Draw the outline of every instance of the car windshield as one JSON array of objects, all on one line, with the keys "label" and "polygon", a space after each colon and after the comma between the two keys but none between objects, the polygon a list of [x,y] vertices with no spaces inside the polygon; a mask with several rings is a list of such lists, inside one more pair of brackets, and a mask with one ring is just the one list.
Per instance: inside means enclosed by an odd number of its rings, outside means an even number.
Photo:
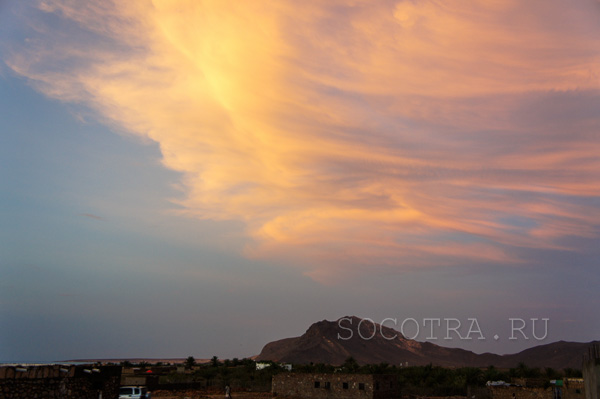
[{"label": "car windshield", "polygon": [[120,388],[119,394],[122,395],[129,395],[133,394],[133,389],[131,388]]}]

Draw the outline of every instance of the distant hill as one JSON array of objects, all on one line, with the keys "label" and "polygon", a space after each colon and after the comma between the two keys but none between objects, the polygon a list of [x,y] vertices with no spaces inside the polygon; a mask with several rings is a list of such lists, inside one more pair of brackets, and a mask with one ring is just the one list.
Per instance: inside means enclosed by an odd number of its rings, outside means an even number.
[{"label": "distant hill", "polygon": [[[516,367],[521,361],[530,367],[550,367],[556,369],[573,368],[580,369],[583,355],[591,343],[556,342],[531,348],[516,354],[500,355],[489,353],[479,354],[459,348],[447,348],[428,342],[420,342],[405,338],[400,332],[388,327],[377,325],[373,338],[369,340],[362,339],[357,328],[360,324],[360,334],[364,337],[369,337],[374,334],[372,322],[359,323],[361,319],[354,316],[349,317],[353,322],[344,321],[341,328],[338,322],[325,320],[315,323],[300,337],[288,338],[268,343],[257,357],[257,360],[268,360],[301,364],[320,363],[339,365],[351,356],[360,364],[375,364],[383,362],[394,364],[425,365],[430,363],[447,367],[486,367],[490,365],[503,368]],[[351,336],[350,340],[339,339],[338,336],[347,338]],[[352,328],[352,333],[347,328]]]},{"label": "distant hill", "polygon": [[[153,364],[155,364],[159,362],[173,364],[183,364],[186,360],[186,358],[114,358],[110,359],[106,358],[97,358],[93,359],[77,359],[63,360],[59,362],[64,363],[100,363],[105,364],[110,363],[119,364],[125,361],[135,364],[143,362]],[[209,363],[212,359],[195,359],[197,364],[204,364]]]}]

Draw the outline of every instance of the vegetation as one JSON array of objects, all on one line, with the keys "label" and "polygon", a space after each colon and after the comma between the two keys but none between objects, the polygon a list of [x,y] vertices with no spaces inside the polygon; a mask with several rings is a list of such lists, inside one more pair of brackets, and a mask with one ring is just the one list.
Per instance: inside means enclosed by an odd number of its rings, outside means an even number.
[{"label": "vegetation", "polygon": [[191,369],[196,365],[196,361],[194,357],[193,356],[189,356],[184,363],[185,368],[187,369]]},{"label": "vegetation", "polygon": [[[432,365],[404,367],[383,363],[360,366],[354,358],[350,357],[339,367],[320,363],[315,364],[293,365],[293,372],[300,373],[352,373],[375,374],[396,374],[403,393],[419,395],[440,396],[465,395],[468,386],[483,387],[487,381],[510,381],[515,378],[537,378],[550,380],[555,379],[581,377],[581,371],[575,369],[555,370],[551,368],[542,369],[529,367],[523,363],[512,369],[499,369],[493,366],[485,368],[466,367],[460,368],[446,368]],[[251,359],[228,359],[221,361],[215,355],[208,364],[198,364],[191,355],[184,363],[186,373],[176,372],[174,365],[171,372],[160,377],[160,384],[188,384],[198,388],[223,389],[227,384],[236,390],[270,391],[273,374],[289,372],[274,362],[267,362],[267,367],[257,370],[255,361]]]},{"label": "vegetation", "polygon": [[251,359],[228,359],[220,362],[215,355],[208,364],[195,365],[192,370],[186,373],[178,373],[175,370],[168,374],[160,377],[160,384],[186,384],[209,389],[223,389],[226,384],[237,390],[270,391],[272,376],[277,373],[286,371],[275,363],[269,361],[270,366],[260,370],[256,370],[256,363]]},{"label": "vegetation", "polygon": [[467,367],[459,368],[447,368],[430,365],[423,366],[401,367],[384,363],[360,366],[351,356],[340,367],[336,367],[322,364],[314,364],[294,366],[295,372],[318,373],[330,373],[334,372],[376,374],[397,374],[399,382],[404,392],[420,395],[448,396],[455,395],[465,395],[468,386],[477,387],[484,387],[487,381],[504,381],[509,382],[514,378],[539,378],[548,380],[566,378],[581,378],[581,370],[567,369],[560,371],[549,368],[542,370],[538,368],[532,368],[523,363],[514,368],[508,369],[499,369],[494,366],[490,366],[486,368]]}]

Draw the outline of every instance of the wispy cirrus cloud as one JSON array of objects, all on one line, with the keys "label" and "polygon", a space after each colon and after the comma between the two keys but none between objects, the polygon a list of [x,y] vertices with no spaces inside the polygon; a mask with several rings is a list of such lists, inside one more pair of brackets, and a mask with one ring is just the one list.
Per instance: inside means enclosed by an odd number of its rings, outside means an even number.
[{"label": "wispy cirrus cloud", "polygon": [[563,238],[599,236],[600,121],[600,66],[599,4],[580,0],[566,7],[561,1],[478,1],[472,2],[406,1],[346,1],[293,3],[192,1],[90,2],[41,1],[38,31],[7,60],[13,70],[29,78],[45,94],[66,101],[83,102],[100,113],[107,123],[159,142],[165,167],[182,172],[186,196],[180,203],[190,217],[245,221],[248,237],[247,256],[295,259],[316,279],[326,281],[333,271],[355,267],[412,267],[474,263],[520,264],[524,261],[515,248],[573,250]]},{"label": "wispy cirrus cloud", "polygon": [[84,213],[79,215],[96,220],[103,221],[106,219],[102,217],[94,214],[88,213]]}]

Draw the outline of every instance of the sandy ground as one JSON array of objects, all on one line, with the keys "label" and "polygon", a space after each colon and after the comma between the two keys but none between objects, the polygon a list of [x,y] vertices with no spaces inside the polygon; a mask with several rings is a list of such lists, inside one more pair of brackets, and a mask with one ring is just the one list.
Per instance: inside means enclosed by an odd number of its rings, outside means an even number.
[{"label": "sandy ground", "polygon": [[[188,390],[186,391],[156,391],[152,392],[152,398],[161,399],[225,399],[224,394],[215,394],[200,390]],[[270,392],[231,392],[232,399],[269,399],[274,398]]]},{"label": "sandy ground", "polygon": [[[152,397],[159,399],[225,399],[224,394],[215,394],[200,390],[191,390],[187,391],[182,391],[178,392],[168,391],[158,391],[152,392]],[[269,392],[232,392],[232,399],[272,399],[275,397]],[[466,397],[460,396],[438,397],[413,397],[405,396],[402,398],[409,399],[467,399]]]}]

